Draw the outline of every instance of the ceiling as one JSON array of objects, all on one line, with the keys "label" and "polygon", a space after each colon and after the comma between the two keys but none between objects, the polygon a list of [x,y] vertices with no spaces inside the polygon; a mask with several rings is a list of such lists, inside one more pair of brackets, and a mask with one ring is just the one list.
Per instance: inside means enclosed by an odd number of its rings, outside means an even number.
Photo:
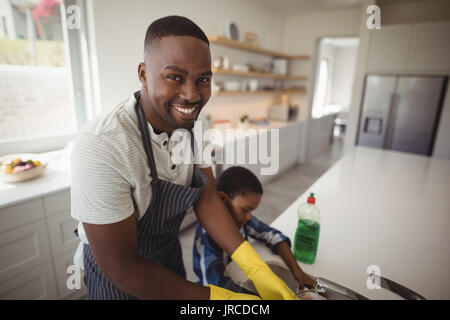
[{"label": "ceiling", "polygon": [[254,2],[269,8],[273,10],[276,10],[282,14],[287,16],[292,15],[296,15],[304,13],[308,13],[318,11],[331,10],[359,6],[363,3],[363,0],[254,0]]}]

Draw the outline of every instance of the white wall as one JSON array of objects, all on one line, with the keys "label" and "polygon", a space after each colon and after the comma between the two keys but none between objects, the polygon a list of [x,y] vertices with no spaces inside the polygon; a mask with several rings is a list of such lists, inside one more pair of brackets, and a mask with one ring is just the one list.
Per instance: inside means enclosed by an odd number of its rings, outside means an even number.
[{"label": "white wall", "polygon": [[326,105],[331,103],[331,100],[333,75],[335,71],[336,53],[336,47],[330,44],[323,43],[321,46],[320,51],[320,57],[318,57],[318,61],[323,61],[321,60],[326,59],[328,62],[328,75],[326,93],[326,97],[324,103]]},{"label": "white wall", "polygon": [[360,32],[360,26],[362,7],[358,6],[351,8],[297,15],[286,18],[284,37],[284,51],[292,54],[299,53],[311,55],[312,59],[308,61],[295,63],[292,67],[294,73],[307,75],[309,79],[306,86],[308,94],[305,98],[305,103],[308,109],[307,117],[310,121],[307,122],[305,140],[300,142],[305,146],[307,156],[306,160],[328,145],[328,132],[320,132],[330,127],[327,122],[331,118],[311,120],[311,108],[315,77],[316,58],[319,40],[324,37],[337,37],[358,36]]},{"label": "white wall", "polygon": [[358,50],[358,47],[337,47],[335,53],[336,53],[332,80],[332,87],[330,101],[331,104],[336,104],[342,106],[342,112],[348,112],[350,108],[354,76],[356,66],[356,62]]},{"label": "white wall", "polygon": [[[101,108],[104,110],[112,108],[131,95],[134,91],[139,89],[140,85],[137,75],[137,66],[143,59],[143,45],[146,29],[151,22],[164,16],[177,14],[185,16],[191,19],[199,25],[207,35],[216,34],[222,35],[226,22],[233,21],[239,26],[241,36],[246,31],[252,31],[266,36],[263,41],[270,49],[281,50],[283,42],[284,21],[281,15],[253,2],[234,0],[223,1],[193,0],[186,1],[180,0],[163,1],[163,0],[96,0],[93,1],[95,32],[98,65]],[[221,108],[226,108],[242,101],[241,97],[233,98],[229,97],[225,99],[211,98],[209,105],[214,103]],[[270,105],[272,97],[264,99],[263,105]]]}]

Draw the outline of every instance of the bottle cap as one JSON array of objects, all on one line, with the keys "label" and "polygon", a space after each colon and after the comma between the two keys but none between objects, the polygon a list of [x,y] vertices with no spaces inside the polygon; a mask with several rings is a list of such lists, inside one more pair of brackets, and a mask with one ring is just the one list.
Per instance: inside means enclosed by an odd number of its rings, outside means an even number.
[{"label": "bottle cap", "polygon": [[310,204],[315,204],[315,202],[314,193],[310,193],[310,195],[307,200],[307,203]]}]

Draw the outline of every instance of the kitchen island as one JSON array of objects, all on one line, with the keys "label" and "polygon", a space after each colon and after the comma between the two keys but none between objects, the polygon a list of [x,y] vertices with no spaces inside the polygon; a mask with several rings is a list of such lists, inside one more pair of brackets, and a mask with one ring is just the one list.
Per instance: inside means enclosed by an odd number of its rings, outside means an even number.
[{"label": "kitchen island", "polygon": [[[399,283],[429,299],[450,299],[450,161],[446,159],[429,157],[362,147],[355,147],[334,165],[280,215],[271,225],[284,233],[293,241],[297,224],[297,208],[306,201],[310,192],[314,192],[321,215],[321,226],[317,257],[313,265],[298,263],[306,273],[331,280],[355,291],[371,299],[399,299],[400,297],[384,289],[367,289],[368,268],[379,267],[382,276]],[[263,245],[256,243],[255,247],[265,261],[274,260],[281,261],[280,257],[275,256]]]}]

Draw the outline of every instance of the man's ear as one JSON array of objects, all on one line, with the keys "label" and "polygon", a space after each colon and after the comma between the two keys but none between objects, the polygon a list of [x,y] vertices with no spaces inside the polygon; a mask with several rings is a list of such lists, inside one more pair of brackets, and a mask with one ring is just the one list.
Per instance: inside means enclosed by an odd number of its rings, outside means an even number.
[{"label": "man's ear", "polygon": [[138,76],[141,83],[144,88],[147,88],[147,81],[146,66],[144,62],[140,62],[138,66]]}]

